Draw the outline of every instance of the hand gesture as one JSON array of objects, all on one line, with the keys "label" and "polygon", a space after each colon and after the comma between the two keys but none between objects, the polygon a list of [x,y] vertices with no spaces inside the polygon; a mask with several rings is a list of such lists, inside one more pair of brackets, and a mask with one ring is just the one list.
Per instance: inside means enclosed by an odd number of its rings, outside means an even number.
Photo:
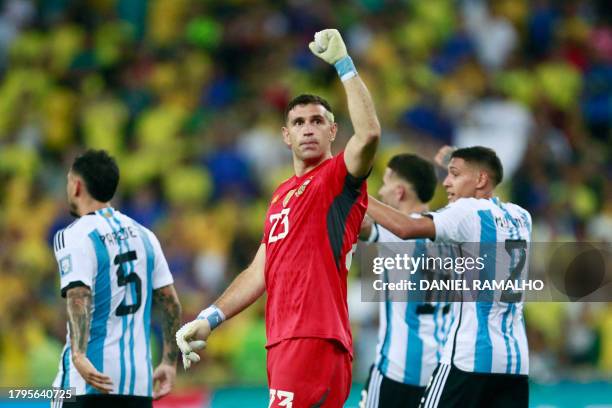
[{"label": "hand gesture", "polygon": [[342,38],[338,30],[334,29],[325,29],[315,34],[314,41],[310,42],[309,45],[310,50],[318,57],[332,65],[348,55],[346,47]]},{"label": "hand gesture", "polygon": [[181,350],[184,369],[186,370],[190,367],[192,362],[196,363],[200,361],[200,356],[195,352],[202,349],[206,346],[206,340],[211,333],[210,324],[206,319],[196,319],[182,326],[176,333],[176,341],[179,348]]},{"label": "hand gesture", "polygon": [[161,363],[155,370],[153,374],[154,388],[153,395],[153,399],[158,399],[168,394],[171,390],[174,384],[175,379],[176,375],[176,368],[174,364]]},{"label": "hand gesture", "polygon": [[109,393],[113,391],[113,384],[110,377],[98,371],[84,353],[80,353],[72,356],[72,361],[75,367],[83,379],[90,385],[102,393]]},{"label": "hand gesture", "polygon": [[456,148],[446,145],[442,147],[441,147],[438,151],[434,158],[434,161],[437,165],[446,169],[450,161],[451,157],[451,155],[455,149]]}]

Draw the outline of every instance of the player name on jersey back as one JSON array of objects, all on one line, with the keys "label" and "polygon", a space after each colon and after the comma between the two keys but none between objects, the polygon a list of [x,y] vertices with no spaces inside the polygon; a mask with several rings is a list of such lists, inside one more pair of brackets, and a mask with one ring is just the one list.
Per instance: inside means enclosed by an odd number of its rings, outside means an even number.
[{"label": "player name on jersey back", "polygon": [[[86,355],[97,370],[112,378],[114,394],[152,396],[152,368],[150,342],[150,326],[153,290],[172,284],[173,280],[159,242],[153,233],[110,206],[81,217],[68,227],[58,232],[54,240],[55,255],[59,266],[62,295],[75,286],[85,286],[91,289],[92,296],[91,321]],[[75,387],[77,395],[97,393],[90,385],[86,384],[71,361],[70,329],[68,324],[68,333],[57,376],[53,385],[64,389]]]}]

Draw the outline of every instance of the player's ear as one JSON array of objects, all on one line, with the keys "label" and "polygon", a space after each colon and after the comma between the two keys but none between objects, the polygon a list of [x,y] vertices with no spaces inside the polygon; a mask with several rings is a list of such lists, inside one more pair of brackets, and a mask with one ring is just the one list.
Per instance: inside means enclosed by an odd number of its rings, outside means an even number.
[{"label": "player's ear", "polygon": [[290,148],[291,148],[291,142],[289,133],[289,129],[287,127],[283,126],[281,129],[284,143]]},{"label": "player's ear", "polygon": [[398,202],[402,201],[405,198],[406,194],[406,189],[403,185],[399,184],[398,183],[395,187],[395,192],[396,198]]},{"label": "player's ear", "polygon": [[336,122],[332,122],[330,129],[331,135],[330,140],[332,143],[335,139],[337,134],[338,127]]},{"label": "player's ear", "polygon": [[485,188],[487,185],[490,179],[488,172],[482,169],[481,168],[478,172],[476,187],[476,188],[481,189]]},{"label": "player's ear", "polygon": [[74,196],[77,197],[81,195],[82,187],[82,183],[81,179],[77,178],[75,178],[74,185]]}]

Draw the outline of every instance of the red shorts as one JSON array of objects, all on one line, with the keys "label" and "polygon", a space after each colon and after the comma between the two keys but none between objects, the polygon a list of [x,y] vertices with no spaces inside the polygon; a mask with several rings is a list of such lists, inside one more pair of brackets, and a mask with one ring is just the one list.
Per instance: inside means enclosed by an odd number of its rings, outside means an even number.
[{"label": "red shorts", "polygon": [[278,407],[295,408],[327,407],[331,408],[342,407],[349,394],[352,378],[350,354],[336,341],[316,338],[297,338],[282,341],[268,349],[267,360],[267,368],[270,393],[270,401],[269,408]]}]

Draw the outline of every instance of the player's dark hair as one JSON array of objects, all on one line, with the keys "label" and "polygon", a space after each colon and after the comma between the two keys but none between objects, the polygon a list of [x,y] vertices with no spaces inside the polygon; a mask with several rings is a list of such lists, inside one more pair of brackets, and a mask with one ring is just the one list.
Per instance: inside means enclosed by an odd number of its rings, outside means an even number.
[{"label": "player's dark hair", "polygon": [[489,172],[496,187],[503,179],[503,167],[501,162],[495,151],[489,148],[481,146],[475,146],[471,147],[463,148],[455,150],[452,154],[450,158],[461,158],[467,162],[476,164],[485,167]]},{"label": "player's dark hair", "polygon": [[398,154],[391,158],[387,166],[389,168],[402,179],[412,184],[416,192],[419,199],[422,203],[428,203],[432,198],[435,191],[437,180],[434,167],[432,163],[414,154]]},{"label": "player's dark hair", "polygon": [[284,115],[285,121],[288,117],[289,112],[296,106],[301,105],[314,104],[323,106],[327,111],[333,114],[332,108],[328,102],[323,98],[319,96],[310,94],[301,94],[290,101],[287,106],[285,110]]},{"label": "player's dark hair", "polygon": [[106,151],[89,149],[74,160],[71,170],[83,178],[88,192],[95,200],[102,202],[107,202],[112,199],[116,191],[119,180],[119,169],[114,158],[109,155]]}]

